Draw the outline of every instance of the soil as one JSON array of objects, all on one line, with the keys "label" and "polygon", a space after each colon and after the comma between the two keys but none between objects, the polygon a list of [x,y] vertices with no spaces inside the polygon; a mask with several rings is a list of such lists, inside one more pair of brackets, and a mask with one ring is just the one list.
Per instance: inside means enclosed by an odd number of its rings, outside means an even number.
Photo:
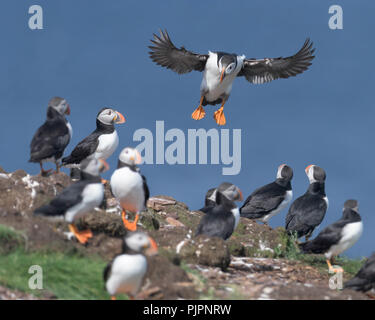
[{"label": "soil", "polygon": [[[149,199],[147,211],[142,214],[138,228],[153,237],[159,246],[159,255],[149,258],[149,268],[145,278],[143,288],[136,298],[141,299],[196,299],[200,298],[219,299],[369,299],[365,294],[347,290],[331,290],[328,286],[330,276],[313,267],[297,261],[275,258],[275,251],[285,248],[282,228],[274,229],[242,218],[238,228],[229,240],[194,238],[194,231],[204,213],[190,210],[185,204],[170,197],[158,195]],[[106,200],[103,206],[88,214],[76,224],[81,229],[91,228],[95,236],[84,246],[67,238],[65,234],[68,230],[65,222],[54,222],[33,216],[33,210],[49,201],[60,191],[71,183],[70,178],[63,173],[53,174],[48,177],[32,176],[21,170],[9,173],[0,168],[0,224],[20,230],[25,239],[23,246],[29,251],[46,249],[67,252],[76,252],[83,255],[98,255],[108,261],[121,251],[122,238],[127,234],[122,223],[118,202],[112,197],[108,184],[106,188]],[[36,299],[31,295],[5,288],[0,286],[0,299]],[[7,251],[12,250],[14,245],[0,244]],[[129,214],[129,219],[133,218],[133,214]],[[42,297],[49,300],[54,297]]]}]

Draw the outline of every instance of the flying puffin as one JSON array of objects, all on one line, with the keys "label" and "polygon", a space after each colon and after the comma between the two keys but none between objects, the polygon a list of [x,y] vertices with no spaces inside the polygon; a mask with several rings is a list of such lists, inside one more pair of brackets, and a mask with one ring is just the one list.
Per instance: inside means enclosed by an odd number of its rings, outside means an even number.
[{"label": "flying puffin", "polygon": [[59,172],[59,163],[64,151],[68,144],[72,136],[72,128],[70,124],[66,119],[65,116],[70,114],[70,106],[64,98],[54,97],[49,101],[47,111],[47,118],[43,125],[36,131],[31,142],[30,149],[30,157],[29,162],[35,162],[40,163],[41,175],[45,175],[52,170],[43,170],[43,162],[54,162],[56,166],[56,172]]},{"label": "flying puffin", "polygon": [[242,201],[242,194],[239,188],[236,187],[235,191],[235,195],[232,200],[228,199],[221,191],[219,187],[216,193],[216,206],[209,208],[206,213],[201,220],[199,224],[195,236],[204,235],[210,237],[218,237],[224,240],[228,239],[232,234],[238,225],[240,218],[239,208],[235,205],[234,201]]},{"label": "flying puffin", "polygon": [[216,200],[216,196],[217,190],[221,190],[221,193],[225,195],[229,200],[236,201],[235,198],[238,199],[238,193],[240,193],[241,194],[240,198],[242,198],[242,196],[241,191],[233,184],[227,182],[223,182],[218,188],[212,188],[207,191],[205,198],[205,203],[204,207],[198,210],[199,211],[206,213],[210,211],[213,207],[217,205]]},{"label": "flying puffin", "polygon": [[291,234],[296,232],[298,238],[305,236],[307,242],[316,227],[320,225],[326,213],[329,203],[325,191],[325,184],[326,174],[323,169],[315,165],[309,165],[305,170],[307,176],[308,176],[310,184],[308,189],[305,194],[295,200],[290,207],[286,219],[286,230]]},{"label": "flying puffin", "polygon": [[363,226],[361,218],[358,211],[358,202],[355,200],[347,200],[344,205],[343,214],[341,219],[322,230],[317,237],[310,241],[308,241],[299,245],[303,252],[306,253],[325,254],[328,266],[331,271],[342,271],[342,269],[337,269],[333,268],[331,263],[333,258],[350,248],[356,243],[362,234]]},{"label": "flying puffin", "polygon": [[104,197],[104,188],[101,182],[100,173],[109,168],[108,167],[105,161],[94,159],[87,159],[82,162],[81,180],[72,184],[66,188],[59,194],[48,204],[41,207],[35,210],[34,214],[54,219],[59,218],[64,219],[69,225],[69,229],[80,243],[85,244],[92,235],[91,230],[79,231],[74,224],[74,221],[95,208],[100,206]]},{"label": "flying puffin", "polygon": [[175,47],[170,38],[166,30],[164,32],[160,30],[160,36],[154,34],[149,54],[151,59],[157,64],[172,70],[180,74],[188,73],[194,70],[203,72],[203,79],[201,85],[200,92],[201,96],[199,106],[192,114],[193,120],[199,120],[205,117],[205,111],[202,106],[221,104],[221,106],[214,114],[214,119],[218,125],[226,125],[226,120],[224,114],[224,105],[228,99],[232,88],[232,83],[236,77],[243,76],[250,82],[254,84],[262,84],[280,78],[288,78],[304,72],[311,65],[311,61],[314,57],[313,44],[308,38],[302,47],[295,55],[284,58],[246,59],[244,55],[231,54],[223,52],[210,52],[207,54],[197,54],[187,50],[183,47],[179,48]]},{"label": "flying puffin", "polygon": [[371,257],[367,260],[363,266],[354,277],[345,283],[344,286],[345,289],[350,289],[358,291],[366,292],[371,290],[371,289],[375,290],[375,253],[373,253]]},{"label": "flying puffin", "polygon": [[62,165],[71,168],[80,168],[80,165],[83,160],[94,157],[97,159],[105,160],[111,156],[116,149],[119,143],[119,139],[114,124],[120,124],[125,122],[125,118],[121,113],[110,108],[103,108],[98,113],[96,119],[96,129],[89,135],[85,138],[75,147],[70,155],[62,159]]},{"label": "flying puffin", "polygon": [[157,254],[158,250],[156,242],[152,238],[141,232],[131,232],[124,238],[122,254],[117,255],[105,268],[103,274],[106,289],[111,296],[111,300],[116,300],[116,295],[121,294],[125,294],[129,295],[130,299],[134,299],[134,297],[138,292],[141,286],[143,279],[148,267],[146,258],[144,253],[149,256]]},{"label": "flying puffin", "polygon": [[293,169],[285,164],[281,164],[278,168],[276,180],[273,182],[257,189],[246,199],[243,205],[240,209],[240,215],[247,218],[259,220],[266,224],[268,224],[269,219],[285,208],[291,200],[293,195],[292,190],[291,181],[293,177]]},{"label": "flying puffin", "polygon": [[[141,174],[139,169],[135,164],[140,164],[142,160],[139,153],[136,149],[126,148],[120,152],[117,169],[113,173],[110,180],[110,184],[112,192],[116,199],[119,201],[122,208],[122,218],[125,228],[131,231],[135,231],[137,227],[137,223],[141,212],[146,208],[146,204],[149,197],[149,189],[147,185],[146,178]],[[126,218],[126,210],[136,214],[134,222],[129,222]]]}]

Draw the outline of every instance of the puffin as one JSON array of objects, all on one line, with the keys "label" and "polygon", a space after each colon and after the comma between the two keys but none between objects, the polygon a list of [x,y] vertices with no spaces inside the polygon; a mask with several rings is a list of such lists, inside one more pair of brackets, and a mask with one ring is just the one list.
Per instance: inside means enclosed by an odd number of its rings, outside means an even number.
[{"label": "puffin", "polygon": [[204,207],[198,210],[199,211],[206,213],[210,211],[213,207],[217,205],[216,200],[216,194],[217,190],[220,190],[228,199],[236,201],[240,201],[238,200],[234,200],[235,198],[238,199],[238,194],[241,194],[240,198],[242,198],[242,194],[239,188],[237,187],[233,184],[228,182],[224,182],[220,184],[218,188],[212,188],[207,191],[205,198],[205,202]]},{"label": "puffin", "polygon": [[81,244],[87,243],[88,239],[92,237],[92,232],[89,230],[79,231],[75,225],[74,221],[91,211],[96,207],[100,206],[104,198],[104,187],[101,182],[100,173],[108,169],[106,162],[102,160],[93,158],[94,159],[87,159],[82,162],[81,180],[68,186],[49,203],[35,210],[33,215],[54,219],[64,219],[69,225],[69,230]]},{"label": "puffin", "polygon": [[366,292],[375,289],[375,253],[372,254],[372,255],[365,263],[355,276],[344,284],[344,289],[350,289],[358,291]]},{"label": "puffin", "polygon": [[80,168],[82,162],[86,159],[93,158],[105,160],[111,156],[116,149],[119,143],[119,140],[117,132],[115,128],[115,124],[120,124],[125,122],[124,116],[119,112],[111,108],[103,108],[98,113],[96,119],[96,129],[89,135],[81,141],[78,144],[73,150],[70,155],[62,159],[62,165],[69,168]]},{"label": "puffin", "polygon": [[116,256],[104,269],[103,276],[106,290],[110,295],[112,300],[116,300],[116,295],[121,294],[127,294],[130,299],[134,299],[135,295],[138,293],[141,286],[148,267],[147,260],[145,255],[150,256],[157,254],[158,250],[156,242],[149,236],[142,232],[131,232],[126,235],[123,242],[122,253]]},{"label": "puffin", "polygon": [[289,204],[292,199],[293,194],[292,190],[291,181],[293,177],[293,169],[285,164],[281,164],[278,168],[275,181],[257,189],[246,199],[243,205],[240,209],[240,213],[241,217],[258,220],[267,225],[270,218],[274,216],[285,208]]},{"label": "puffin", "polygon": [[[135,165],[142,163],[142,159],[140,153],[135,149],[127,147],[120,152],[117,169],[113,173],[110,180],[110,185],[112,193],[119,202],[122,209],[122,218],[125,228],[130,231],[135,231],[137,228],[137,223],[141,212],[146,208],[146,204],[150,194],[146,179],[140,172],[139,168]],[[136,214],[134,221],[130,223],[126,218],[126,210]]]},{"label": "puffin", "polygon": [[310,241],[298,245],[304,254],[305,253],[324,254],[327,260],[326,261],[330,271],[337,272],[343,272],[342,268],[336,268],[332,267],[332,259],[353,246],[358,240],[362,234],[363,228],[362,220],[358,210],[358,204],[357,200],[347,200],[344,205],[343,213],[341,219],[322,230],[317,237]]},{"label": "puffin", "polygon": [[236,187],[235,191],[235,195],[232,200],[225,196],[223,192],[218,188],[215,201],[216,202],[216,206],[209,208],[206,213],[201,220],[196,231],[195,236],[204,235],[210,237],[217,237],[226,240],[230,237],[238,225],[240,218],[239,208],[235,205],[234,201],[242,201],[242,193],[240,189]]},{"label": "puffin", "polygon": [[328,208],[329,202],[325,192],[325,185],[326,175],[325,170],[315,165],[310,165],[306,167],[305,172],[308,177],[310,184],[305,194],[295,200],[290,207],[286,217],[285,227],[288,233],[292,234],[296,233],[298,239],[305,236],[307,242],[308,241],[315,228],[319,226],[324,218]]},{"label": "puffin", "polygon": [[58,97],[54,97],[48,102],[47,113],[47,118],[43,125],[38,128],[32,139],[30,146],[30,158],[28,162],[39,163],[41,171],[40,174],[44,176],[48,174],[51,170],[43,170],[43,162],[54,162],[56,166],[56,173],[58,173],[60,169],[60,164],[59,164],[65,149],[69,143],[72,136],[72,127],[65,117],[65,115],[70,115],[70,106],[64,98]]},{"label": "puffin", "polygon": [[172,42],[166,30],[164,31],[160,30],[160,36],[153,34],[153,39],[151,42],[149,55],[152,61],[161,66],[172,70],[179,74],[184,74],[193,71],[193,70],[203,72],[203,77],[200,89],[200,100],[199,105],[192,114],[193,120],[199,120],[205,117],[205,111],[203,106],[221,104],[220,108],[214,113],[214,118],[217,124],[221,126],[226,124],[226,119],[224,113],[224,106],[230,95],[233,82],[236,77],[245,77],[246,80],[254,84],[262,84],[280,78],[288,78],[302,73],[308,69],[314,57],[313,43],[307,38],[302,47],[297,53],[292,56],[287,57],[256,59],[252,58],[248,59],[243,55],[238,55],[234,53],[216,52],[209,51],[208,54],[198,54],[188,50],[183,47],[177,48]]}]

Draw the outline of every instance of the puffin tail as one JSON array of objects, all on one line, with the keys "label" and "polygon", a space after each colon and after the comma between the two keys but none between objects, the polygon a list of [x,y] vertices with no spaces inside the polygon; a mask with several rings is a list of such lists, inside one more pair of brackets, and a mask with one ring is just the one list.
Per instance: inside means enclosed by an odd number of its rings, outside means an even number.
[{"label": "puffin tail", "polygon": [[302,252],[306,254],[307,253],[312,253],[313,251],[312,245],[312,241],[306,241],[306,242],[298,244],[299,247]]},{"label": "puffin tail", "polygon": [[345,282],[344,287],[344,289],[349,289],[359,291],[366,291],[366,287],[367,281],[366,279],[362,279],[357,277],[355,277]]},{"label": "puffin tail", "polygon": [[57,216],[61,215],[61,212],[55,207],[49,204],[48,204],[39,208],[34,211],[34,215],[39,216],[50,217]]}]

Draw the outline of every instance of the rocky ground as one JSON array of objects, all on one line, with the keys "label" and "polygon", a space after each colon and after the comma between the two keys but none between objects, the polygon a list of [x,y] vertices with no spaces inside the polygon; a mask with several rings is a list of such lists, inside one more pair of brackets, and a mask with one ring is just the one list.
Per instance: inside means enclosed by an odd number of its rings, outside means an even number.
[{"label": "rocky ground", "polygon": [[[242,218],[237,230],[229,240],[225,242],[219,239],[194,238],[194,232],[203,214],[198,211],[190,211],[185,204],[167,196],[152,196],[148,202],[148,208],[140,220],[139,229],[147,232],[156,240],[160,249],[159,255],[151,258],[149,262],[150,267],[145,279],[143,289],[137,298],[142,299],[335,299],[368,299],[368,295],[348,290],[331,290],[328,286],[330,276],[324,266],[313,266],[297,259],[287,259],[285,253],[290,245],[283,228],[273,229]],[[41,218],[33,217],[32,213],[35,208],[46,203],[71,182],[69,177],[63,173],[53,174],[48,177],[30,176],[20,169],[10,174],[0,168],[0,224],[21,231],[22,240],[0,240],[0,255],[9,253],[22,242],[28,252],[45,248],[50,250],[74,252],[84,255],[98,255],[108,261],[117,253],[121,251],[121,239],[125,234],[119,208],[108,187],[106,191],[106,202],[103,208],[98,208],[77,223],[80,228],[90,228],[95,236],[84,246],[66,237],[67,225],[63,222],[51,222]],[[0,299],[36,299],[31,295],[0,287]],[[351,276],[344,273],[344,279]]]}]

